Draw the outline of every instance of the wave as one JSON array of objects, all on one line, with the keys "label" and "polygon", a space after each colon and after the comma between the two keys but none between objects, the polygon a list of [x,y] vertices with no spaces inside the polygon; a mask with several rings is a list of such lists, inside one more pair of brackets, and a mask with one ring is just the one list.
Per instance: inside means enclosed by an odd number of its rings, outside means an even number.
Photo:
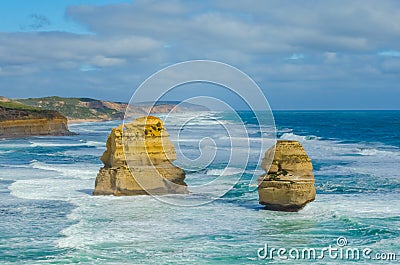
[{"label": "wave", "polygon": [[0,155],[5,154],[9,154],[15,152],[15,150],[8,150],[4,151],[0,150]]},{"label": "wave", "polygon": [[176,127],[180,127],[180,126],[184,125],[184,128],[196,127],[200,126],[201,127],[217,125],[222,126],[220,125],[231,124],[231,121],[224,120],[220,117],[214,116],[215,112],[195,112],[191,113],[175,113],[172,115],[168,115],[164,114],[159,116],[165,123],[168,130],[172,130]]},{"label": "wave", "polygon": [[21,165],[17,164],[14,165],[10,164],[6,164],[8,165],[2,164],[4,165],[0,165],[3,167],[10,168],[31,168],[30,166],[22,164]]},{"label": "wave", "polygon": [[358,147],[355,149],[355,153],[356,153],[363,156],[377,156],[375,155],[383,156],[400,155],[399,152],[392,151],[380,150],[376,148],[368,148]]},{"label": "wave", "polygon": [[277,132],[282,133],[290,133],[294,130],[290,128],[283,128],[281,129],[277,129]]},{"label": "wave", "polygon": [[395,183],[400,176],[398,172],[398,165],[400,162],[400,149],[378,143],[345,143],[338,140],[323,139],[314,135],[297,135],[293,133],[285,133],[279,139],[295,140],[300,141],[309,156],[312,160],[314,165],[314,171],[317,179],[319,178],[323,181],[329,181],[329,177],[334,176],[349,176],[343,181],[348,182],[354,181],[355,177],[362,176],[367,179],[372,178],[384,179],[386,182],[376,183],[380,188],[385,188],[386,183]]},{"label": "wave", "polygon": [[79,143],[65,143],[47,142],[30,142],[30,147],[70,147],[79,146],[98,147],[104,147],[106,143],[94,141],[83,141]]},{"label": "wave", "polygon": [[102,133],[106,134],[111,132],[111,128],[106,130],[90,129],[78,128],[73,130],[75,131],[73,132],[77,132],[82,133],[82,132],[87,133]]},{"label": "wave", "polygon": [[228,168],[220,169],[211,169],[207,170],[206,175],[222,176],[226,176],[240,174],[244,173],[244,169],[237,168],[231,167],[226,167]]},{"label": "wave", "polygon": [[[344,172],[360,174],[364,171],[374,175],[391,176],[398,171],[399,152],[382,150],[377,146],[368,146],[364,144],[345,144],[335,141],[292,134],[283,137],[298,137],[315,164],[320,176],[316,175],[317,183],[327,183],[319,189],[325,192],[318,194],[315,202],[309,204],[301,211],[295,214],[258,211],[257,192],[247,192],[247,185],[237,189],[238,198],[232,199],[231,195],[216,202],[202,207],[187,207],[181,210],[159,202],[150,196],[121,197],[107,196],[91,196],[87,194],[93,189],[94,179],[100,166],[95,164],[99,159],[94,156],[90,163],[60,164],[50,164],[33,160],[28,165],[30,171],[23,171],[24,176],[29,178],[16,181],[9,186],[11,194],[20,198],[33,199],[62,200],[77,205],[67,217],[71,225],[60,232],[62,236],[54,243],[56,247],[70,248],[73,253],[66,258],[56,256],[55,260],[60,263],[71,263],[69,257],[80,255],[84,259],[96,262],[96,257],[102,257],[105,246],[113,250],[107,260],[118,260],[123,256],[128,260],[134,259],[139,263],[150,263],[155,261],[141,259],[142,255],[150,258],[160,236],[167,238],[167,242],[184,242],[178,246],[188,246],[188,254],[199,253],[207,257],[216,253],[209,254],[207,246],[221,243],[215,236],[226,235],[227,227],[232,231],[232,236],[250,244],[259,244],[257,237],[260,233],[251,233],[260,229],[249,230],[250,234],[241,232],[240,228],[246,227],[250,218],[256,224],[271,223],[261,232],[268,232],[274,240],[281,240],[276,245],[285,245],[305,239],[296,236],[296,230],[303,229],[334,235],[338,229],[353,227],[353,223],[349,224],[338,218],[347,218],[351,219],[372,218],[361,220],[366,225],[356,226],[353,232],[366,231],[366,236],[358,234],[352,240],[376,239],[380,235],[376,236],[367,226],[372,223],[373,227],[397,227],[400,208],[392,206],[399,204],[400,198],[391,194],[371,193],[366,195],[357,193],[343,195],[342,185],[348,189],[350,180],[356,187],[360,186],[357,181],[364,181],[364,188],[371,184],[382,185],[385,179],[371,178],[377,181],[369,183],[367,176],[360,176],[355,180],[345,173],[341,179],[337,176]],[[223,190],[244,170],[238,167],[229,167],[225,169],[216,168],[202,171],[195,176],[187,174],[188,181],[194,177],[211,179],[224,174],[228,177],[217,178],[227,185],[214,187]],[[387,235],[389,242],[378,241],[380,247],[389,247],[397,242],[397,230],[392,228],[392,235]],[[159,260],[165,257],[171,260],[176,260],[175,251],[169,251],[169,245],[160,245],[162,252]],[[67,151],[77,155],[100,152],[95,148],[74,148]],[[22,172],[21,168],[6,174],[1,168],[2,177],[9,176],[15,179],[15,172]],[[244,171],[258,175],[264,174],[262,169]],[[176,233],[170,231],[189,231],[184,239]],[[206,247],[199,249],[195,240],[201,236],[200,241]],[[393,177],[384,185],[397,185]],[[307,233],[306,239],[315,240],[315,234]],[[49,153],[55,153],[61,150],[49,148]],[[90,142],[73,142],[84,145]],[[280,236],[285,232],[290,233],[285,237]],[[397,218],[392,221],[386,221],[388,218]],[[186,145],[187,150],[191,150],[191,146]],[[326,173],[332,171],[332,177]],[[64,209],[54,208],[58,212]],[[190,200],[190,195],[184,195]],[[58,162],[66,163],[63,159]],[[160,220],[164,221],[160,227]],[[37,168],[45,171],[34,170]]]},{"label": "wave", "polygon": [[321,139],[321,138],[314,135],[310,135],[304,136],[299,135],[289,132],[288,133],[284,133],[280,138],[280,139],[285,140],[293,140],[302,141],[313,140],[317,140]]},{"label": "wave", "polygon": [[24,141],[24,142],[19,141],[19,142],[14,141],[10,141],[8,138],[7,141],[1,142],[0,144],[0,148],[5,149],[12,149],[25,148],[29,147],[31,143],[29,142]]},{"label": "wave", "polygon": [[359,148],[359,152],[357,152],[361,155],[369,156],[374,155],[375,155],[379,152],[378,151],[377,149],[371,149]]},{"label": "wave", "polygon": [[86,189],[91,186],[93,180],[83,180],[60,178],[43,178],[39,179],[26,179],[18,180],[11,184],[8,188],[13,196],[24,199],[35,200],[58,200],[74,202],[82,198],[85,194],[78,191]]},{"label": "wave", "polygon": [[260,137],[244,137],[226,136],[222,136],[218,137],[218,140],[225,141],[229,141],[235,144],[233,145],[235,146],[242,145],[247,146],[247,143],[254,143],[252,142],[258,143],[262,143],[269,146],[272,146],[274,143],[275,138],[273,136],[269,135],[268,136]]},{"label": "wave", "polygon": [[76,163],[72,164],[48,164],[34,160],[30,164],[31,168],[49,171],[53,171],[59,173],[61,176],[82,179],[94,179],[96,176],[100,165],[80,164]]}]

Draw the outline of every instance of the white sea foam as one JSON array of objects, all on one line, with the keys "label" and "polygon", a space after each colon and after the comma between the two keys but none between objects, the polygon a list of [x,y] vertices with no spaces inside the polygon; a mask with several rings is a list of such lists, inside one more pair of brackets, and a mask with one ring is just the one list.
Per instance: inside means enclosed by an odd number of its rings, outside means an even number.
[{"label": "white sea foam", "polygon": [[29,164],[32,168],[37,169],[49,171],[53,171],[62,176],[81,179],[94,179],[96,176],[100,165],[92,164],[86,164],[82,163],[82,164],[77,163],[71,164],[48,164],[41,162],[37,161],[33,161]]},{"label": "white sea foam", "polygon": [[52,172],[44,170],[37,170],[39,169],[34,170],[28,165],[10,165],[6,166],[2,166],[0,170],[0,176],[4,179],[15,181],[23,180],[36,179],[53,177],[55,175]]},{"label": "white sea foam", "polygon": [[15,150],[5,150],[7,151],[0,150],[0,155],[3,154],[7,154],[15,152]]},{"label": "white sea foam", "polygon": [[104,146],[103,148],[98,147],[96,148],[92,148],[78,149],[68,150],[60,152],[55,153],[56,156],[65,156],[70,157],[81,158],[85,156],[92,156],[96,157],[96,160],[100,157],[105,150]]},{"label": "white sea foam", "polygon": [[32,141],[30,145],[30,147],[70,147],[79,146],[98,147],[104,147],[106,143],[94,141],[82,141],[78,143],[66,143],[48,142],[34,142]]},{"label": "white sea foam", "polygon": [[[308,135],[304,136],[291,133],[284,133],[279,139],[286,140],[296,140],[301,142],[304,146],[309,148],[311,152],[318,150],[322,157],[326,157],[323,155],[351,155],[358,154],[364,156],[385,156],[398,157],[400,154],[400,149],[396,148],[390,148],[393,150],[379,150],[379,148],[368,146],[367,144],[353,143],[355,144],[341,143],[340,141],[330,140],[323,140],[319,137],[314,135]],[[388,146],[381,145],[382,148],[388,148]],[[347,159],[342,157],[341,157],[341,159]],[[353,157],[349,159],[356,159]]]},{"label": "white sea foam", "polygon": [[[57,241],[57,247],[81,249],[92,252],[103,250],[90,247],[104,244],[127,247],[131,246],[141,250],[145,254],[154,252],[154,244],[160,248],[165,248],[165,242],[173,242],[177,240],[187,248],[195,247],[196,251],[203,252],[212,247],[213,241],[207,241],[208,246],[204,250],[200,248],[197,241],[209,236],[230,236],[236,239],[235,244],[243,244],[243,248],[249,243],[258,245],[260,240],[257,236],[261,233],[271,237],[267,237],[276,245],[284,245],[293,246],[293,241],[303,242],[304,238],[309,236],[305,229],[314,229],[317,223],[332,223],[341,218],[348,220],[363,217],[367,218],[373,214],[377,217],[396,217],[399,213],[399,209],[395,207],[382,207],[388,197],[375,197],[373,203],[366,197],[356,197],[359,207],[354,207],[354,197],[321,194],[316,200],[297,213],[290,213],[255,211],[240,207],[230,207],[226,205],[211,204],[196,208],[178,208],[163,204],[148,196],[141,196],[118,198],[108,196],[102,197],[82,197],[77,200],[79,207],[74,209],[68,217],[77,223],[61,231],[64,237]],[[296,231],[285,237],[281,237],[282,231],[287,231],[288,226]],[[295,233],[299,230],[304,230],[300,237],[296,237]],[[158,253],[167,256],[170,251]],[[395,199],[393,203],[400,203],[399,199]],[[329,244],[329,240],[324,238],[325,244]],[[160,226],[159,220],[163,220],[163,225]],[[324,231],[332,234],[336,231]],[[184,231],[184,238],[179,234]],[[117,252],[109,255],[118,255],[118,251]],[[236,228],[242,229],[237,233]],[[229,211],[222,209],[229,207]],[[252,225],[248,225],[250,219]],[[163,240],[159,241],[161,235]],[[268,225],[268,230],[264,227]]]},{"label": "white sea foam", "polygon": [[[314,173],[326,176],[362,174],[371,175],[378,177],[382,177],[392,179],[389,181],[393,181],[400,176],[398,169],[398,165],[400,162],[400,150],[396,148],[380,145],[380,147],[376,147],[375,144],[368,145],[359,143],[350,144],[332,140],[321,140],[321,138],[313,135],[307,136],[302,136],[291,133],[286,133],[280,138],[282,139],[299,140],[313,161],[322,160],[326,160],[331,161],[332,165],[322,167],[318,170],[314,170]],[[390,150],[379,150],[382,148],[390,148]]]},{"label": "white sea foam", "polygon": [[43,200],[60,200],[72,202],[76,202],[80,198],[83,196],[90,196],[78,190],[84,190],[89,188],[92,188],[93,182],[92,180],[80,180],[64,178],[43,178],[41,179],[33,179],[19,180],[13,183],[9,187],[9,191],[10,189],[12,195],[21,198],[34,200],[38,199]]},{"label": "white sea foam", "polygon": [[184,125],[189,127],[194,126],[201,126],[218,125],[229,124],[229,122],[221,119],[218,117],[214,116],[215,112],[196,112],[195,115],[192,113],[175,113],[172,115],[159,115],[160,118],[163,119],[166,124],[167,129],[171,127],[172,128],[175,126],[180,126]]},{"label": "white sea foam", "polygon": [[368,148],[356,147],[355,152],[356,153],[357,153],[364,156],[393,156],[400,156],[400,152],[384,150],[379,150],[375,148]]},{"label": "white sea foam", "polygon": [[260,176],[266,172],[262,169],[257,169],[255,170],[245,170],[244,173],[256,176]]},{"label": "white sea foam", "polygon": [[280,138],[280,139],[285,140],[294,140],[301,141],[312,140],[316,140],[320,139],[320,138],[314,135],[303,136],[297,135],[293,133],[289,132],[290,133],[284,133]]},{"label": "white sea foam", "polygon": [[[324,244],[328,244],[327,237],[334,237],[339,229],[346,229],[347,225],[342,225],[338,218],[348,219],[376,217],[380,218],[399,217],[399,208],[392,205],[399,205],[400,198],[392,195],[370,194],[318,194],[316,201],[308,205],[299,213],[289,213],[258,211],[251,207],[257,207],[257,192],[249,192],[239,196],[240,204],[231,204],[223,201],[195,208],[180,208],[164,204],[149,196],[120,197],[108,196],[90,196],[96,174],[100,165],[82,163],[70,164],[52,164],[36,161],[31,162],[24,175],[32,179],[19,179],[9,187],[13,196],[28,199],[37,199],[60,200],[71,202],[77,206],[67,217],[75,223],[60,232],[65,235],[56,242],[57,247],[75,248],[81,258],[99,263],[92,257],[104,257],[104,246],[109,247],[108,258],[133,260],[137,263],[158,263],[153,260],[159,256],[159,263],[165,263],[166,259],[175,260],[174,251],[179,248],[211,256],[219,254],[232,244],[239,245],[241,250],[250,247],[252,252],[264,243],[262,238],[266,237],[277,246],[293,246],[294,242],[304,242],[322,239]],[[293,137],[300,140],[311,158],[315,161],[332,161],[332,165],[325,166],[315,173],[326,175],[330,172],[334,175],[343,172],[369,172],[368,174],[392,176],[398,169],[399,153],[395,150],[381,150],[376,146],[370,147],[359,144],[341,144],[335,141],[322,140],[317,138],[287,134],[283,137]],[[233,178],[244,170],[230,166],[226,169],[210,169],[204,174],[197,173],[199,178],[203,177],[210,178],[221,175],[229,176],[217,179],[227,182],[216,189],[225,189]],[[205,239],[209,237],[218,237],[231,236],[235,241],[228,238],[222,245],[220,240]],[[39,173],[46,172],[46,178],[36,179]],[[252,204],[250,208],[242,207],[242,202]],[[319,238],[315,231],[320,228],[323,234]],[[254,174],[265,173],[259,169]],[[59,263],[70,263],[70,259]],[[190,195],[180,195],[192,199]],[[188,174],[187,179],[191,178],[193,174]],[[53,177],[48,175],[53,173],[57,174]],[[393,240],[383,246],[389,246]],[[76,150],[67,151],[74,154]],[[282,238],[282,233],[288,235]],[[187,146],[188,151],[192,146]]]},{"label": "white sea foam", "polygon": [[219,139],[222,140],[229,140],[233,142],[241,141],[242,142],[261,142],[265,141],[267,142],[272,140],[272,137],[271,139],[258,137],[244,137],[226,136],[220,136]]},{"label": "white sea foam", "polygon": [[224,176],[226,176],[240,174],[244,173],[244,169],[237,168],[231,167],[226,167],[228,168],[220,169],[211,169],[207,170],[207,175]]},{"label": "white sea foam", "polygon": [[19,142],[11,142],[8,138],[6,141],[2,142],[0,142],[0,148],[9,149],[19,149],[29,147],[31,143],[27,141]]},{"label": "white sea foam", "polygon": [[290,133],[294,130],[290,128],[281,128],[283,129],[278,129],[277,132],[284,133]]}]

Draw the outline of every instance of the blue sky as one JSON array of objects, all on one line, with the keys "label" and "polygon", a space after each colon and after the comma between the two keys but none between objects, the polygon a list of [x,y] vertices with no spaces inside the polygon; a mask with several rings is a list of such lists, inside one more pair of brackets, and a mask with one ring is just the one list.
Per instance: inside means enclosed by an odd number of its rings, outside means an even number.
[{"label": "blue sky", "polygon": [[[273,109],[400,109],[400,4],[397,0],[376,1],[372,0],[298,1],[255,1],[251,0],[233,1],[186,1],[182,0],[160,1],[146,0],[132,1],[110,0],[3,0],[0,9],[0,94],[9,97],[38,97],[51,95],[88,97],[127,102],[134,90],[150,75],[168,65],[186,60],[201,59],[215,60],[230,64],[244,71],[254,79],[264,92]],[[190,92],[171,95],[175,100],[190,96]]]}]

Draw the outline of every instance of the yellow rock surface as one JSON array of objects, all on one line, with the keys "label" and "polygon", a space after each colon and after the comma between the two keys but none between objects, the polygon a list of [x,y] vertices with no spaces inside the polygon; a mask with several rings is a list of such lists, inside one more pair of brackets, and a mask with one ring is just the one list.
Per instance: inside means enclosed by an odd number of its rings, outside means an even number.
[{"label": "yellow rock surface", "polygon": [[[68,129],[67,119],[57,111],[37,109],[17,103],[10,103],[8,99],[0,96],[0,102],[4,102],[0,106],[0,137],[21,137],[41,135],[73,135]],[[8,102],[10,104],[4,104]]]},{"label": "yellow rock surface", "polygon": [[40,119],[34,119],[14,120],[0,121],[0,137],[21,137],[25,136],[46,135],[67,135],[71,133],[68,131],[67,118],[42,118]]},{"label": "yellow rock surface", "polygon": [[[306,153],[300,142],[296,141],[282,140],[278,140],[276,145],[266,152],[261,166],[267,173],[260,177],[260,183],[258,189],[260,204],[265,205],[267,209],[286,211],[296,211],[301,209],[309,202],[314,201],[316,194],[316,190],[314,184],[314,176],[312,172],[312,165],[311,160]],[[267,169],[268,163],[272,160],[271,166]]]},{"label": "yellow rock surface", "polygon": [[106,144],[107,149],[101,157],[104,166],[97,175],[95,186],[94,195],[105,195],[109,194],[118,195],[165,194],[172,193],[187,193],[187,186],[184,181],[185,177],[184,171],[180,168],[173,165],[172,163],[176,158],[175,148],[170,140],[162,122],[159,118],[152,116],[147,116],[137,119],[133,122],[117,128],[113,128]]}]

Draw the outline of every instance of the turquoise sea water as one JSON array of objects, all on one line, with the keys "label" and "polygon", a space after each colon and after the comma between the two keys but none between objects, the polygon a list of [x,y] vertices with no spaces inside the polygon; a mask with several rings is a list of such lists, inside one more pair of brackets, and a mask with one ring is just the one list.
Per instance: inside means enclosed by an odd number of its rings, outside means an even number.
[{"label": "turquoise sea water", "polygon": [[[312,262],[318,264],[362,263],[366,264],[385,263],[377,260],[335,258],[326,257],[320,260],[267,258],[262,259],[256,254],[261,247],[292,249],[338,247],[337,238],[344,237],[348,243],[342,249],[349,247],[362,249],[370,248],[374,259],[376,254],[396,254],[397,261],[385,261],[396,264],[400,262],[400,111],[282,111],[274,113],[277,129],[277,138],[300,140],[313,161],[318,198],[298,213],[268,212],[258,205],[258,193],[249,187],[250,178],[264,171],[256,167],[258,160],[252,155],[240,181],[222,198],[199,207],[180,207],[167,204],[149,196],[124,197],[102,196],[91,196],[97,172],[102,165],[99,158],[105,148],[105,142],[111,129],[121,122],[84,123],[69,126],[80,135],[66,137],[34,137],[22,139],[4,139],[0,141],[0,264],[259,264],[280,263],[295,264]],[[217,130],[210,130],[217,119],[221,124],[234,122],[227,113],[198,113],[192,123],[187,126],[179,139],[173,137],[175,128],[173,123],[194,114],[177,115],[166,126],[176,147],[187,157],[195,158],[200,155],[198,140],[208,136],[217,143],[217,154],[213,162],[205,169],[189,171],[187,177],[188,187],[214,178],[222,173],[227,182],[242,170],[233,166],[225,170],[224,156],[229,149],[225,144],[226,137]],[[264,134],[253,127],[254,117],[247,112],[241,112],[241,117],[250,129],[250,143],[257,145]],[[181,194],[191,201],[196,201],[199,197]],[[176,164],[186,166],[182,159],[179,155]]]}]

